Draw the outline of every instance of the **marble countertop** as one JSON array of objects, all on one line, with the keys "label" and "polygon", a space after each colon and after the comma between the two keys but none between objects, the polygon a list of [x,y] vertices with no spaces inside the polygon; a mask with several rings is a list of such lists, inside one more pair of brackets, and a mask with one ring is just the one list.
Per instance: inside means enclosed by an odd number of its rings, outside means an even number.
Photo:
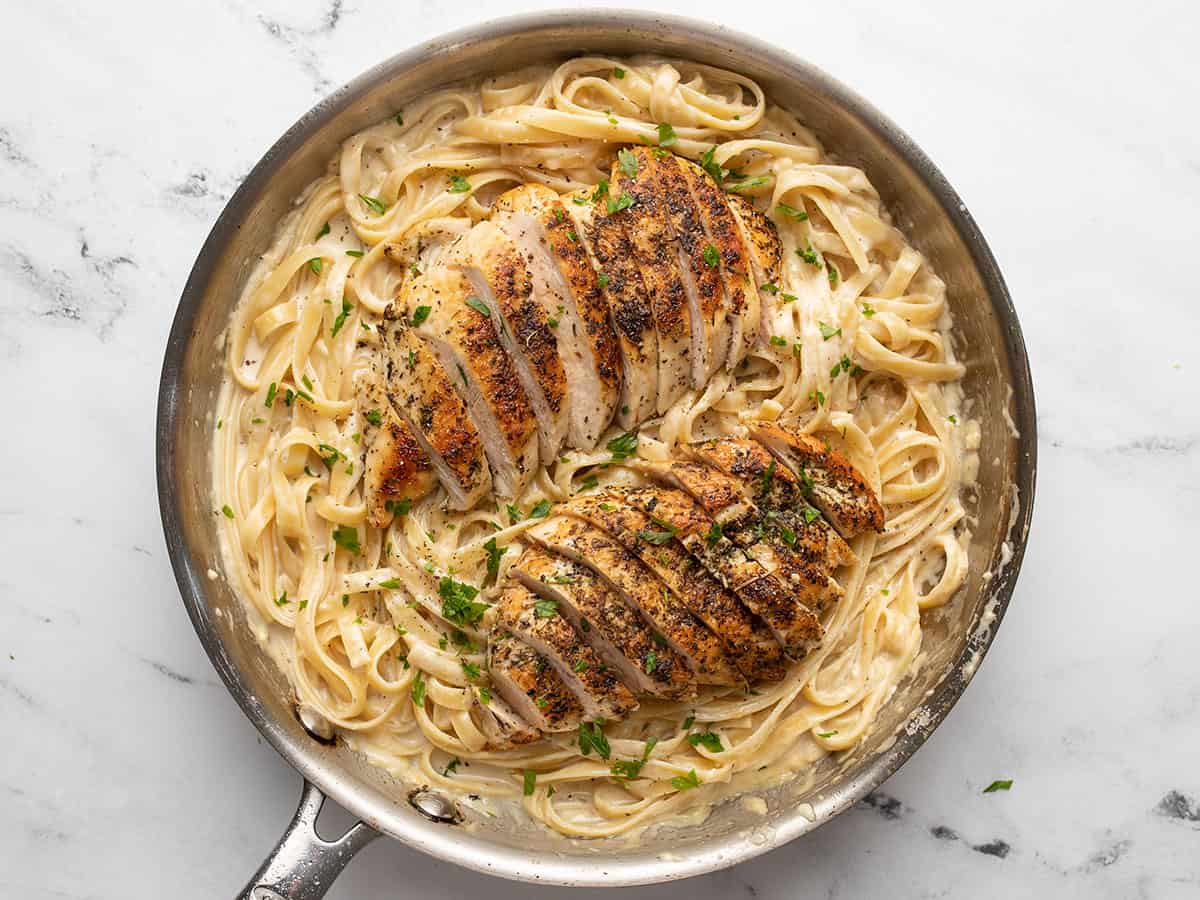
[{"label": "marble countertop", "polygon": [[[729,872],[625,893],[637,897],[1194,897],[1200,894],[1200,604],[1190,558],[1200,544],[1200,299],[1184,265],[1196,250],[1200,176],[1198,9],[1150,0],[1108,16],[1089,4],[917,2],[763,3],[744,11],[714,0],[691,0],[685,12],[776,41],[828,70],[886,110],[939,164],[980,222],[1007,276],[1027,337],[1041,413],[1039,494],[1025,567],[1003,629],[965,697],[918,755],[871,799],[807,838]],[[264,743],[219,684],[181,607],[161,536],[154,483],[153,416],[162,349],[186,272],[225,199],[270,143],[323,94],[406,45],[519,7],[467,0],[454,4],[316,0],[92,4],[7,4],[0,72],[6,87],[0,110],[0,380],[13,412],[0,484],[0,737],[0,896],[16,898],[200,898],[232,896],[270,848],[294,809],[300,778]],[[577,897],[580,892],[502,883],[435,862],[391,841],[375,841],[330,891],[331,898]],[[980,790],[995,778],[1013,778],[1012,791],[985,795]],[[684,11],[678,3],[628,3]]]}]

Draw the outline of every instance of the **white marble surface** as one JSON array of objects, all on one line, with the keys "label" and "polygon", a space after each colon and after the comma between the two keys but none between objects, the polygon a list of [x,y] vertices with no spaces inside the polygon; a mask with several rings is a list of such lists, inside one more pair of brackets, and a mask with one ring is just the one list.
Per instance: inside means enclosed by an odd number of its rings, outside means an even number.
[{"label": "white marble surface", "polygon": [[[1200,189],[1198,7],[1188,3],[1136,2],[1105,14],[1097,4],[915,2],[757,3],[637,4],[687,12],[783,43],[875,100],[934,157],[978,218],[1007,275],[1029,342],[1041,413],[1041,467],[1033,538],[1010,614],[967,696],[923,750],[867,805],[768,857],[710,877],[626,893],[637,897],[1194,897],[1200,894],[1200,598],[1192,563],[1200,541],[1200,300],[1192,270]],[[152,429],[161,350],[186,273],[222,202],[267,146],[323,93],[397,50],[449,29],[519,9],[506,4],[300,0],[95,4],[6,2],[0,50],[0,379],[10,420],[0,484],[0,897],[207,898],[233,895],[291,815],[300,779],[264,744],[218,683],[183,612],[165,554],[156,505]],[[437,863],[392,842],[378,840],[353,863],[330,897],[577,897],[581,892],[505,884]],[[981,795],[986,783],[1011,776],[1012,792]]]}]

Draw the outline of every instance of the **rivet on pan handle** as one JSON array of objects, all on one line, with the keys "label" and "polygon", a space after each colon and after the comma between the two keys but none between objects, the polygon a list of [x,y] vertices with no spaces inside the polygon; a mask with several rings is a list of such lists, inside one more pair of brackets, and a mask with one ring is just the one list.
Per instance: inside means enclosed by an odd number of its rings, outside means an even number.
[{"label": "rivet on pan handle", "polygon": [[289,826],[271,853],[245,887],[237,896],[237,900],[318,900],[324,896],[338,875],[358,852],[380,834],[375,829],[362,822],[357,823],[338,839],[329,842],[316,835],[315,824],[325,799],[324,795],[305,779],[299,806]]}]

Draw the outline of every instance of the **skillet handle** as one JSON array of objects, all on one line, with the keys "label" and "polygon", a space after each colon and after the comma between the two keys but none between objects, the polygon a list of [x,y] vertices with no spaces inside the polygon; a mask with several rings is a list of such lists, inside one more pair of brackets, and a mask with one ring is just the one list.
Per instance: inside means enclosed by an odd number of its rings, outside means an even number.
[{"label": "skillet handle", "polygon": [[379,836],[379,832],[363,822],[358,822],[338,839],[328,842],[316,834],[315,823],[326,797],[317,788],[305,779],[299,805],[293,819],[275,847],[252,878],[237,896],[237,900],[318,900],[324,896],[335,879],[360,849]]}]

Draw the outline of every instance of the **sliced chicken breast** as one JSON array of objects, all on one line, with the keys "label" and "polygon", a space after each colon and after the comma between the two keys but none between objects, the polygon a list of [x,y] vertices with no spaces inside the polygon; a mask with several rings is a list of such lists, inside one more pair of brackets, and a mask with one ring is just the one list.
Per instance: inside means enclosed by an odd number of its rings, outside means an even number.
[{"label": "sliced chicken breast", "polygon": [[[510,574],[541,597],[555,602],[558,611],[593,648],[626,685],[638,695],[647,695],[663,699],[687,699],[695,696],[695,679],[685,660],[669,647],[656,643],[652,632],[639,616],[590,569],[578,563],[535,547],[527,550],[510,570]],[[656,655],[656,665],[648,672],[643,662],[653,650]]]},{"label": "sliced chicken breast", "polygon": [[532,282],[521,253],[496,224],[486,221],[476,224],[448,254],[448,263],[460,267],[474,290],[474,297],[487,308],[499,333],[499,339],[511,360],[537,420],[540,460],[555,459],[567,436],[568,426],[567,379],[559,353],[560,345],[553,329],[559,326],[558,320],[550,317],[541,303],[533,297]]},{"label": "sliced chicken breast", "polygon": [[700,210],[685,174],[673,154],[655,148],[640,152],[639,156],[659,194],[677,247],[681,275],[688,299],[691,324],[691,369],[693,387],[702,388],[723,364],[729,349],[729,308],[721,272],[720,250],[707,233]]},{"label": "sliced chicken breast", "polygon": [[467,413],[466,408],[438,359],[408,325],[410,312],[393,302],[380,325],[383,348],[384,388],[390,412],[407,425],[447,493],[451,507],[459,510],[471,508],[493,486],[481,438]]},{"label": "sliced chicken breast", "polygon": [[545,307],[558,339],[558,352],[564,362],[569,396],[569,439],[572,446],[592,450],[614,416],[620,396],[622,377],[618,341],[610,323],[607,304],[577,228],[553,189],[533,183],[510,190],[495,201],[493,219],[521,251],[532,276],[533,293]]},{"label": "sliced chicken breast", "polygon": [[749,252],[737,220],[726,199],[728,195],[696,164],[682,157],[675,157],[675,162],[683,173],[700,214],[700,219],[708,240],[718,251],[725,294],[724,308],[728,316],[728,345],[724,354],[726,370],[733,371],[757,340],[760,326],[760,284],[752,282]]},{"label": "sliced chicken breast", "polygon": [[885,517],[881,503],[865,479],[844,455],[812,436],[793,431],[772,423],[762,423],[752,427],[752,433],[800,479],[807,497],[847,539],[865,531],[883,532]]},{"label": "sliced chicken breast", "polygon": [[622,216],[608,213],[609,182],[605,179],[596,189],[576,192],[565,197],[563,205],[597,274],[597,285],[606,303],[617,341],[623,375],[617,418],[619,426],[627,430],[655,415],[658,379],[658,345],[651,299],[644,284],[631,244],[621,223]]},{"label": "sliced chicken breast", "polygon": [[756,505],[770,517],[775,530],[785,527],[793,534],[787,541],[788,546],[807,560],[830,570],[853,562],[855,557],[851,548],[806,499],[803,484],[759,442],[746,439],[727,438],[686,446],[684,452],[737,480]]},{"label": "sliced chicken breast", "polygon": [[[775,225],[746,199],[729,193],[726,200],[737,221],[743,240],[750,250],[749,257],[753,288],[766,284],[778,286],[782,265],[782,244]],[[758,290],[759,314],[758,343],[764,343],[771,333],[771,324],[775,310],[774,298],[778,295],[765,290]],[[753,341],[748,341],[743,333],[743,344],[748,349],[753,346]]]},{"label": "sliced chicken breast", "polygon": [[657,412],[665,413],[693,384],[691,363],[692,331],[688,300],[678,256],[663,201],[646,160],[650,155],[647,148],[622,148],[612,170],[611,192],[621,205],[628,199],[631,203],[613,214],[625,230],[652,306],[658,345]]},{"label": "sliced chicken breast", "polygon": [[[522,719],[539,730],[552,733],[574,730],[584,718],[584,710],[576,696],[567,686],[556,670],[532,648],[511,635],[504,635],[493,641],[489,649],[489,672],[495,689]],[[490,706],[496,702],[493,696]]]},{"label": "sliced chicken breast", "polygon": [[577,516],[605,531],[650,569],[693,614],[721,639],[730,658],[749,681],[777,680],[783,677],[785,670],[780,646],[767,629],[731,594],[724,589],[674,538],[672,528],[635,508],[616,491],[588,497],[578,497],[558,507],[557,512]]},{"label": "sliced chicken breast", "polygon": [[404,293],[410,314],[420,319],[420,309],[428,310],[415,330],[435,353],[466,406],[483,442],[496,493],[505,498],[518,497],[538,467],[538,442],[537,423],[525,392],[503,347],[491,316],[483,313],[467,302],[474,294],[464,274],[456,269],[439,267],[406,283]]},{"label": "sliced chicken breast", "polygon": [[[545,548],[589,567],[638,612],[666,643],[685,658],[701,684],[735,684],[744,681],[724,653],[719,639],[679,603],[650,571],[616,542],[599,530],[577,519],[557,516],[528,530],[525,534]],[[657,651],[651,649],[640,662],[646,671],[651,672],[657,668]]]},{"label": "sliced chicken breast", "polygon": [[364,491],[368,521],[375,527],[384,528],[392,521],[396,504],[419,499],[429,493],[438,482],[430,461],[407,424],[393,412],[384,390],[381,360],[373,359],[371,365],[358,373],[355,382],[357,404],[362,431]]},{"label": "sliced chicken breast", "polygon": [[599,656],[558,611],[557,601],[540,598],[519,582],[510,581],[502,591],[497,605],[499,626],[510,631],[548,660],[564,683],[582,705],[585,720],[606,719],[619,719],[638,706],[636,698],[617,678],[616,673],[605,665]]},{"label": "sliced chicken breast", "polygon": [[[789,658],[799,659],[820,642],[823,630],[815,614],[779,579],[723,534],[714,521],[702,512],[693,499],[683,491],[661,488],[648,488],[626,492],[630,502],[647,513],[669,523],[676,531],[676,537],[725,588],[734,592],[744,605],[764,621]],[[664,467],[660,472],[669,473],[670,469]]]}]

